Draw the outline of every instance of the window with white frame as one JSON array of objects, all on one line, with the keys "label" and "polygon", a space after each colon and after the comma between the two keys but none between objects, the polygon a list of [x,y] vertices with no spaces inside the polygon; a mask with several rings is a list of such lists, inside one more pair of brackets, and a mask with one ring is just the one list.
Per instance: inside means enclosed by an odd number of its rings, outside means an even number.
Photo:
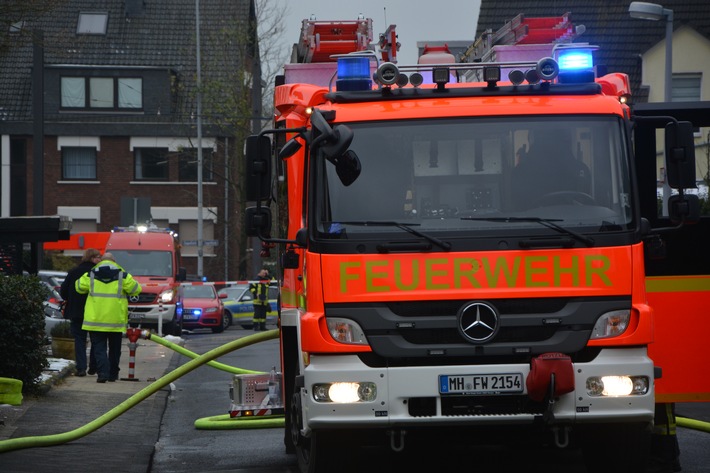
[{"label": "window with white frame", "polygon": [[135,180],[165,181],[169,179],[169,152],[168,148],[150,148],[134,147],[135,167]]},{"label": "window with white frame", "polygon": [[95,147],[65,146],[61,148],[62,166],[62,179],[67,180],[95,180],[97,177],[97,160]]},{"label": "window with white frame", "polygon": [[674,73],[672,76],[672,86],[671,97],[673,102],[692,102],[699,101],[701,97],[701,86],[702,74],[698,73]]}]

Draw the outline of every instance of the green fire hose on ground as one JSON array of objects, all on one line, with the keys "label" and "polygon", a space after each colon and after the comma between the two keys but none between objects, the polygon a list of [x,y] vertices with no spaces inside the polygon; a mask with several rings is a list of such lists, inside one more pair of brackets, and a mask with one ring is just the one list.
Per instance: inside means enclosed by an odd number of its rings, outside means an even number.
[{"label": "green fire hose on ground", "polygon": [[[265,332],[261,332],[238,339],[216,348],[194,359],[165,375],[93,421],[81,427],[68,432],[44,436],[25,437],[8,439],[0,441],[0,453],[29,448],[44,447],[62,444],[79,439],[101,428],[164,387],[181,377],[199,367],[235,350],[270,339],[278,338],[280,332],[276,329]],[[148,333],[147,338],[160,343],[157,336]],[[221,426],[225,421],[217,420],[208,421]],[[262,422],[273,423],[277,420],[283,421],[283,419],[267,419]],[[254,429],[254,424],[244,424]],[[167,344],[178,346],[162,339]],[[240,372],[247,372],[247,370],[240,370]],[[264,428],[269,424],[265,423]],[[243,425],[237,423],[233,425]]]},{"label": "green fire hose on ground", "polygon": [[[285,423],[283,415],[269,415],[249,417],[237,417],[233,418],[228,414],[220,415],[197,419],[194,424],[197,429],[206,430],[256,429],[259,428],[272,428],[283,427]],[[150,339],[185,356],[196,359],[199,355],[186,349],[179,345],[151,333]],[[266,374],[261,371],[253,371],[235,367],[214,361],[209,361],[206,365],[234,374]],[[277,338],[279,331],[275,331],[277,336],[271,338]]]},{"label": "green fire hose on ground", "polygon": [[[0,453],[29,448],[53,446],[73,441],[92,433],[110,422],[153,394],[182,376],[205,364],[235,374],[262,374],[263,372],[232,367],[213,360],[233,351],[254,344],[279,337],[279,331],[275,329],[241,338],[214,349],[202,355],[198,355],[158,336],[146,332],[146,338],[163,345],[193,359],[189,362],[167,374],[132,396],[117,406],[88,424],[68,432],[50,435],[9,439],[0,441]],[[283,416],[265,416],[261,418],[230,418],[228,414],[198,419],[195,423],[195,428],[202,429],[268,428],[282,427],[284,423]],[[710,423],[682,417],[676,417],[677,426],[710,432]]]},{"label": "green fire hose on ground", "polygon": [[710,433],[710,422],[706,422],[693,419],[690,419],[682,417],[676,417],[676,425],[681,427],[693,429],[702,431]]}]

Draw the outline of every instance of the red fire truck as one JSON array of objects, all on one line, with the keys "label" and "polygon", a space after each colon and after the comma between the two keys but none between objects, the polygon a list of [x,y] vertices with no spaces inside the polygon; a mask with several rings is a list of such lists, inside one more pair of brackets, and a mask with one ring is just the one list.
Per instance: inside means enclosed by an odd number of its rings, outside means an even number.
[{"label": "red fire truck", "polygon": [[[247,233],[281,245],[283,274],[281,326],[282,371],[286,404],[286,447],[297,454],[302,472],[329,471],[356,442],[378,442],[404,451],[416,436],[526,436],[531,440],[543,439],[560,447],[581,444],[588,462],[610,471],[643,471],[656,402],[710,401],[710,382],[703,343],[709,328],[710,263],[708,219],[700,218],[695,176],[693,129],[702,113],[661,104],[633,107],[627,75],[614,73],[598,77],[593,62],[595,46],[572,43],[549,44],[547,54],[506,60],[501,49],[494,61],[454,62],[444,49],[412,66],[395,64],[394,26],[380,40],[389,60],[382,61],[370,50],[371,20],[349,22],[305,21],[298,49],[302,63],[287,65],[275,91],[275,127],[247,139],[247,198],[257,204],[246,212]],[[657,196],[656,136],[664,136],[667,195]]]}]

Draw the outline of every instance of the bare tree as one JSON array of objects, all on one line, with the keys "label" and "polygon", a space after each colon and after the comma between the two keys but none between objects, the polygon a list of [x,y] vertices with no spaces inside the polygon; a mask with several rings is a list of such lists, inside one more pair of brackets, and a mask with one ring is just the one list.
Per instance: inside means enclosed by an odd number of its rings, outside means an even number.
[{"label": "bare tree", "polygon": [[283,23],[288,11],[277,4],[276,0],[254,0],[251,19],[239,18],[225,18],[219,26],[201,34],[205,44],[210,44],[210,53],[202,62],[202,86],[203,114],[207,126],[217,127],[222,130],[221,135],[231,137],[228,142],[222,142],[219,154],[226,157],[222,173],[216,165],[215,174],[225,179],[228,188],[230,211],[225,215],[226,229],[230,236],[229,259],[240,262],[239,277],[247,274],[247,251],[249,243],[242,229],[245,202],[242,181],[244,173],[243,144],[247,136],[258,131],[271,120],[274,78],[279,72],[288,55],[282,44]]}]

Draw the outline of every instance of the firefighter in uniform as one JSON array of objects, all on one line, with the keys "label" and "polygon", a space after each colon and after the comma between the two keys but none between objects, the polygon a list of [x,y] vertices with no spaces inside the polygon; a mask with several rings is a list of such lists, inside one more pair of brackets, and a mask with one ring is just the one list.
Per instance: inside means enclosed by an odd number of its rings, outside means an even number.
[{"label": "firefighter in uniform", "polygon": [[676,433],[675,403],[656,403],[654,425],[652,434],[651,453],[651,462],[647,470],[650,473],[664,473],[679,472],[683,470],[680,463],[680,452],[679,445]]},{"label": "firefighter in uniform", "polygon": [[250,284],[250,291],[253,297],[254,316],[253,317],[253,327],[254,331],[262,331],[266,330],[266,316],[270,308],[268,299],[269,273],[267,269],[262,269],[257,276],[258,281]]},{"label": "firefighter in uniform", "polygon": [[127,297],[138,295],[141,291],[141,286],[132,276],[116,263],[112,253],[105,253],[99,263],[77,280],[75,286],[78,293],[88,295],[85,307],[84,318],[82,329],[89,332],[92,346],[94,346],[97,365],[97,382],[115,381],[118,377],[122,338],[128,322],[128,304]]}]

